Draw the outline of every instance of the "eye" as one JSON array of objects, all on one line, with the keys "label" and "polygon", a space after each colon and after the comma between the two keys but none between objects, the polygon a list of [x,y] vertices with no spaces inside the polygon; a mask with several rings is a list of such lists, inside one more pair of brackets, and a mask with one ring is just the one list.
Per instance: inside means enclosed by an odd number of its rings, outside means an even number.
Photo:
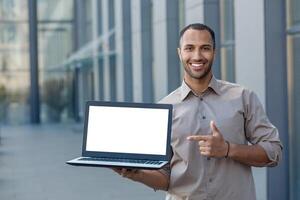
[{"label": "eye", "polygon": [[191,46],[187,46],[183,48],[185,49],[183,50],[188,51],[192,51],[193,48]]},{"label": "eye", "polygon": [[211,49],[211,47],[209,46],[204,46],[202,49],[206,51],[210,51]]}]

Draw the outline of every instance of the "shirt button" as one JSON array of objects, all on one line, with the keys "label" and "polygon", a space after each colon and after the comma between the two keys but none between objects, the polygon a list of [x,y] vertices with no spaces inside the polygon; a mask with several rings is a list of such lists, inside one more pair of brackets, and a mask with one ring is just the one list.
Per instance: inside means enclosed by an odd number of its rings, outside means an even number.
[{"label": "shirt button", "polygon": [[209,182],[212,182],[212,178],[209,178]]},{"label": "shirt button", "polygon": [[205,115],[204,117],[203,115],[202,119],[206,119]]},{"label": "shirt button", "polygon": [[207,157],[207,160],[210,161],[212,159],[209,157]]},{"label": "shirt button", "polygon": [[200,100],[203,101],[203,98],[201,96]]}]

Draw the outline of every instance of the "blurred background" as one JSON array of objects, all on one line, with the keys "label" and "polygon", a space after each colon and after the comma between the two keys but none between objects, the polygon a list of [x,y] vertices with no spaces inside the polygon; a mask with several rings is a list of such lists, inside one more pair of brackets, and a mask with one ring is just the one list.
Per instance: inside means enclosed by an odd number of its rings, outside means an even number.
[{"label": "blurred background", "polygon": [[[56,137],[73,137],[74,134],[64,134],[63,127],[70,127],[69,132],[81,132],[85,101],[90,100],[141,102],[156,102],[181,85],[183,71],[176,52],[178,44],[179,32],[185,25],[197,22],[204,23],[212,27],[216,33],[217,53],[213,68],[214,74],[217,78],[241,84],[255,91],[263,104],[270,119],[279,130],[284,147],[283,159],[279,166],[271,169],[261,168],[253,168],[258,199],[300,199],[300,158],[299,154],[300,130],[300,86],[300,0],[254,0],[250,1],[230,0],[0,0],[0,123],[2,130],[0,137],[0,152],[4,150],[5,140],[15,134],[16,141],[28,133],[37,131],[37,134],[27,134],[33,141],[41,130],[63,132]],[[76,136],[75,146],[80,144],[80,136]],[[14,162],[8,162],[6,168],[13,167]],[[160,194],[153,199],[162,199],[164,195]],[[0,153],[0,161],[5,162],[4,157]],[[16,196],[13,190],[9,197]],[[30,146],[35,143],[21,144]],[[75,153],[70,151],[69,157]]]}]

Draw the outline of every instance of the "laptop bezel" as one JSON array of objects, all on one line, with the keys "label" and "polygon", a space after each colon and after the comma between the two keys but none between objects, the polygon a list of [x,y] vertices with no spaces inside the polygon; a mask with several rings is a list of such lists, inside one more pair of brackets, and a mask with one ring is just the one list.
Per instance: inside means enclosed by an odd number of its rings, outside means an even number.
[{"label": "laptop bezel", "polygon": [[[165,161],[169,161],[171,156],[171,151],[170,142],[172,126],[172,119],[173,105],[171,104],[165,104],[143,103],[139,103],[119,102],[97,101],[87,101],[86,103],[84,128],[82,148],[82,156],[85,157],[97,157],[118,158],[137,159],[150,160]],[[166,153],[165,155],[142,154],[126,153],[104,152],[102,152],[86,151],[86,146],[88,129],[89,111],[89,107],[92,106],[100,106],[123,107],[143,108],[158,109],[167,109],[168,111],[168,120]]]}]

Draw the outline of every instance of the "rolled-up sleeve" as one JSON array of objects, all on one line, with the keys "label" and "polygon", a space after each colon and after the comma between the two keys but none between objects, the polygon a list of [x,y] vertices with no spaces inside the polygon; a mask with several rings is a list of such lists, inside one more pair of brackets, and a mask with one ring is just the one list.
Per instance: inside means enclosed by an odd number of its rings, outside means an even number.
[{"label": "rolled-up sleeve", "polygon": [[249,91],[245,96],[245,133],[247,138],[250,143],[260,145],[265,151],[270,161],[266,166],[270,166],[271,167],[276,166],[282,157],[282,151],[283,147],[279,137],[279,133],[277,129],[269,120],[263,108],[263,107],[255,93]]}]

